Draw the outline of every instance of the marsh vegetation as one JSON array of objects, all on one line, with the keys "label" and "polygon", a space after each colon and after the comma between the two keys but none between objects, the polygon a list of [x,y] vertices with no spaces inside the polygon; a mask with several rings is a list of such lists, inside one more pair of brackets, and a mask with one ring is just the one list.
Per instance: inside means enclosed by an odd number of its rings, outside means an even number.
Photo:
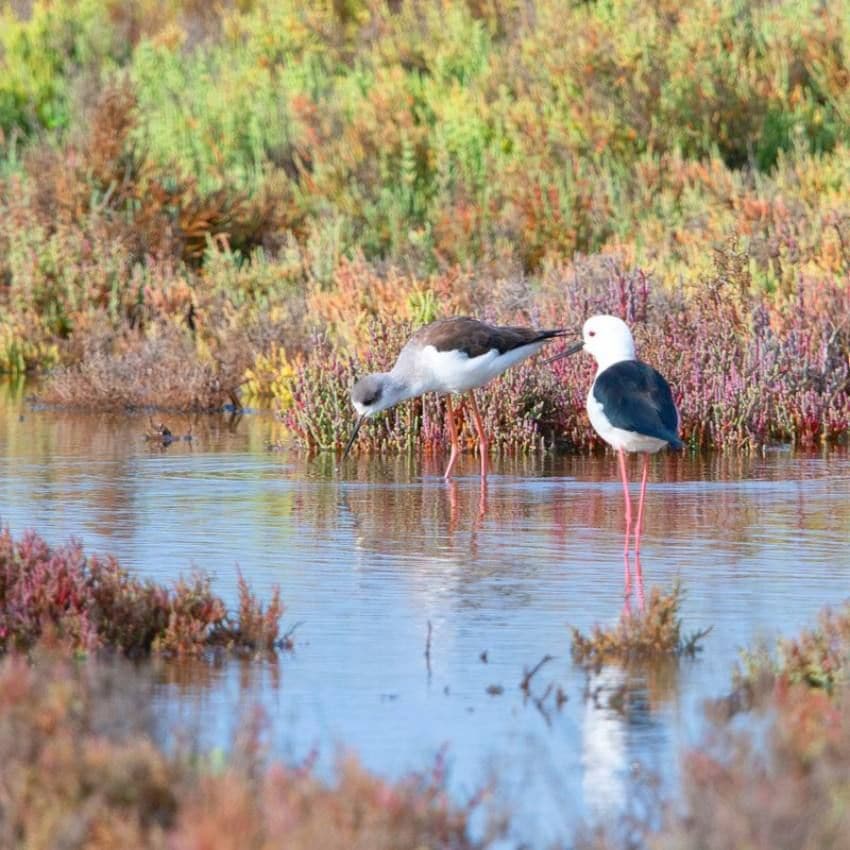
[{"label": "marsh vegetation", "polygon": [[[589,847],[843,847],[848,825],[847,610],[818,614],[846,597],[849,527],[847,438],[850,419],[850,4],[846,1],[583,3],[446,0],[316,3],[89,0],[0,1],[0,371],[19,382],[0,391],[0,843],[40,848],[279,846],[452,848],[573,845],[577,833]],[[440,399],[415,399],[364,425],[353,459],[334,465],[353,421],[347,390],[355,376],[387,368],[412,330],[440,316],[468,314],[493,322],[575,328],[592,312],[616,313],[633,327],[639,353],[671,382],[687,451],[656,460],[640,586],[622,580],[616,486],[583,411],[590,362],[524,363],[481,391],[479,399],[494,457],[489,490],[470,483],[468,452],[450,486],[438,481],[447,439]],[[472,446],[473,424],[464,416],[461,443]],[[261,724],[245,704],[263,705]]]}]

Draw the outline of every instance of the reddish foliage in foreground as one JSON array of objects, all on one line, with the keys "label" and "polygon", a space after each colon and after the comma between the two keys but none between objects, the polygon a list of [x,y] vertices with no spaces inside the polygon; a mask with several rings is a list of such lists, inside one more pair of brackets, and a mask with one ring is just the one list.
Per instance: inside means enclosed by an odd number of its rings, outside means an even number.
[{"label": "reddish foliage in foreground", "polygon": [[123,663],[90,660],[81,664],[39,653],[33,665],[14,653],[0,661],[0,761],[4,771],[0,787],[0,846],[45,850],[61,847],[95,850],[269,850],[273,848],[341,850],[415,850],[469,850],[486,845],[469,841],[466,826],[475,802],[461,807],[450,802],[440,761],[433,771],[390,783],[374,777],[351,759],[342,762],[332,786],[319,781],[308,767],[267,766],[262,759],[258,723],[247,723],[224,768],[212,772],[202,758],[166,753],[153,742],[151,725],[138,709],[144,697],[145,678]]},{"label": "reddish foliage in foreground", "polygon": [[778,688],[768,702],[770,717],[764,742],[757,744],[751,732],[734,732],[728,725],[715,729],[715,740],[705,749],[689,752],[683,764],[686,817],[670,817],[665,828],[647,843],[658,850],[698,848],[705,850],[729,850],[746,847],[756,850],[795,850],[800,847],[830,850],[846,847],[850,821],[850,709],[846,700],[832,700],[824,691],[797,685]]},{"label": "reddish foliage in foreground", "polygon": [[53,549],[38,535],[29,531],[17,542],[6,528],[0,532],[0,651],[11,649],[28,650],[45,637],[66,647],[87,652],[106,647],[133,656],[155,653],[167,655],[196,655],[216,645],[241,651],[274,650],[278,643],[279,620],[284,610],[277,588],[268,607],[264,609],[240,575],[238,617],[232,620],[223,601],[212,593],[208,576],[196,571],[189,580],[179,579],[172,588],[134,577],[112,557],[86,556],[77,541]]}]

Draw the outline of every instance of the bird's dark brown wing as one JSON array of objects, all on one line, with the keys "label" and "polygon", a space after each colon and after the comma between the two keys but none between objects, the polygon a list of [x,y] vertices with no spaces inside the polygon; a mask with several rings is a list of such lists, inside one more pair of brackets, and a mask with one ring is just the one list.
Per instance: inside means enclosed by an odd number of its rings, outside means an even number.
[{"label": "bird's dark brown wing", "polygon": [[490,325],[469,317],[457,317],[435,321],[418,330],[411,338],[412,343],[422,346],[432,345],[439,351],[455,350],[464,352],[471,358],[477,357],[495,349],[501,354],[526,345],[564,335],[566,331],[561,329],[545,330],[523,327],[497,326]]}]

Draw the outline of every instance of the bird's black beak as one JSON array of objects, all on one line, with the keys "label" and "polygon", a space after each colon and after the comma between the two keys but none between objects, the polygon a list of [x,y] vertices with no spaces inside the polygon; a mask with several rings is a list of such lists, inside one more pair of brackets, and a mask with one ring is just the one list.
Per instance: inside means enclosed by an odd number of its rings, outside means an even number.
[{"label": "bird's black beak", "polygon": [[578,341],[545,361],[546,364],[550,364],[561,359],[575,354],[583,350],[584,345],[583,341]]},{"label": "bird's black beak", "polygon": [[358,434],[360,428],[367,416],[365,414],[359,416],[352,432],[343,452],[342,458],[343,462],[347,457]]}]

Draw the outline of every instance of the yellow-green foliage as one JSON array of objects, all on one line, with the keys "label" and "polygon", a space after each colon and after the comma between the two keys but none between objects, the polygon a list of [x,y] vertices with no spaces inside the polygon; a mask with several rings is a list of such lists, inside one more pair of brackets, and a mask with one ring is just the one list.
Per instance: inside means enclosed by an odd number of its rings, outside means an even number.
[{"label": "yellow-green foliage", "polygon": [[29,133],[41,128],[62,130],[68,126],[72,118],[72,85],[76,76],[85,68],[107,72],[118,62],[129,59],[128,45],[121,41],[119,29],[109,24],[108,4],[98,0],[66,0],[62,2],[35,0],[28,15],[23,17],[19,11],[24,6],[4,0],[0,4],[0,132],[9,133],[16,131]]},{"label": "yellow-green foliage", "polygon": [[[342,25],[331,10],[291,3],[259,3],[248,12],[225,15],[220,39],[185,53],[183,38],[155,38],[139,43],[132,64],[146,141],[161,162],[173,160],[215,186],[226,176],[255,188],[269,170],[282,167],[303,193],[301,200],[312,214],[352,217],[358,241],[369,255],[433,249],[460,259],[477,259],[502,241],[518,242],[525,263],[535,266],[545,254],[596,249],[615,237],[630,236],[666,181],[662,172],[645,184],[634,168],[667,171],[675,155],[689,160],[717,157],[723,173],[748,165],[770,169],[782,150],[827,152],[846,137],[845,26],[848,4],[781,3],[759,6],[743,1],[645,4],[636,1],[612,4],[537,3],[532,17],[510,4],[499,12],[481,13],[463,2],[403,4],[396,14],[379,5],[355,13]],[[675,226],[687,222],[693,201],[674,186],[657,218]],[[712,200],[710,188],[699,187],[698,207]]]},{"label": "yellow-green foliage", "polygon": [[[473,260],[510,248],[530,268],[547,256],[628,243],[633,251],[652,253],[653,229],[725,231],[731,224],[722,196],[731,180],[738,194],[760,188],[738,170],[769,171],[784,151],[798,159],[815,152],[843,162],[850,110],[850,1],[752,3],[747,0],[594,3],[476,4],[451,0],[393,3],[308,4],[265,0],[225,8],[119,0],[62,0],[35,4],[31,19],[18,18],[8,3],[3,5],[4,82],[0,84],[0,125],[6,133],[80,124],[83,82],[128,73],[138,104],[133,140],[165,171],[195,178],[202,191],[234,186],[258,193],[274,175],[277,192],[288,195],[317,239],[334,222],[346,222],[344,239],[369,254]],[[705,164],[706,173],[692,173],[689,164]]]},{"label": "yellow-green foliage", "polygon": [[33,338],[13,321],[3,317],[0,321],[0,374],[21,375],[35,368],[49,368],[59,362],[59,353],[56,344]]},{"label": "yellow-green foliage", "polygon": [[[426,279],[457,268],[543,276],[581,253],[613,255],[623,267],[641,266],[668,287],[696,291],[713,270],[713,247],[735,233],[755,286],[788,297],[802,280],[826,284],[850,274],[850,0],[718,0],[585,3],[449,0],[312,3],[260,0],[208,5],[194,0],[38,0],[25,15],[13,0],[0,0],[0,308],[35,323],[30,343],[72,340],[106,318],[113,331],[168,317],[196,328],[200,347],[212,345],[213,325],[244,328],[268,317],[297,330],[290,351],[315,329],[299,322],[305,303],[339,336],[339,314],[359,328],[388,305],[415,324],[471,305],[464,278],[453,291],[430,292]],[[343,278],[352,259],[372,264],[384,281],[375,292],[347,292]],[[254,335],[250,357],[272,350],[269,338]],[[407,277],[383,274],[388,260]]]},{"label": "yellow-green foliage", "polygon": [[295,367],[289,360],[283,348],[275,347],[267,354],[259,353],[251,367],[244,373],[243,400],[250,405],[271,406],[280,411],[288,409],[293,402],[292,383],[296,373]]}]

